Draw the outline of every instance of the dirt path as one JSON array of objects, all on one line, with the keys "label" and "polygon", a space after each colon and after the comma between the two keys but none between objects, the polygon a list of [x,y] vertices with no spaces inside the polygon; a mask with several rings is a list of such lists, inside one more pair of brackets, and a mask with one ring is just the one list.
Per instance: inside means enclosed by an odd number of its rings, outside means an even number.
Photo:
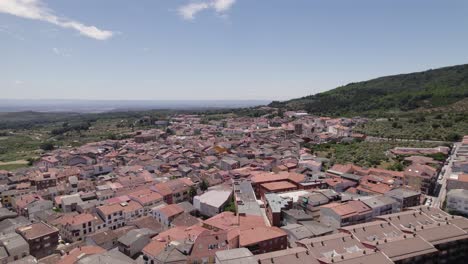
[{"label": "dirt path", "polygon": [[24,160],[15,160],[17,161],[4,162],[0,162],[0,166],[5,165],[13,165],[28,164],[28,161]]}]

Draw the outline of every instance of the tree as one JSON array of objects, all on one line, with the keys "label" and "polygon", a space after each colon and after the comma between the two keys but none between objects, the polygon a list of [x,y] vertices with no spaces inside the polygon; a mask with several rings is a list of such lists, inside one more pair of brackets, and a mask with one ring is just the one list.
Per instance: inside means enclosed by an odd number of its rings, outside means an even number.
[{"label": "tree", "polygon": [[208,188],[209,187],[207,181],[204,179],[203,179],[200,185],[200,189],[203,191],[206,191]]},{"label": "tree", "polygon": [[284,116],[284,109],[282,108],[278,108],[278,117],[283,118]]},{"label": "tree", "polygon": [[453,133],[449,133],[446,137],[446,140],[454,142],[456,141],[460,141],[461,140],[461,136],[459,134],[455,133],[451,132]]},{"label": "tree", "polygon": [[41,144],[40,147],[42,150],[46,151],[50,151],[54,149],[54,145],[52,143],[48,142],[45,142]]},{"label": "tree", "polygon": [[175,132],[171,129],[169,127],[166,129],[166,133],[169,135],[175,135]]},{"label": "tree", "polygon": [[193,198],[197,195],[197,191],[195,187],[193,186],[191,186],[189,190],[189,195],[192,201],[193,201]]}]

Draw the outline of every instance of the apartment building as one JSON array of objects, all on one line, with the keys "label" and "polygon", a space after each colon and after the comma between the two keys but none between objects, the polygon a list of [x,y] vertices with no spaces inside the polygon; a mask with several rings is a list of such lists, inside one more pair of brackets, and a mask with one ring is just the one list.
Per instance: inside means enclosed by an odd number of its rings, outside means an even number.
[{"label": "apartment building", "polygon": [[22,236],[26,241],[29,244],[30,254],[38,259],[45,257],[53,253],[57,246],[59,241],[59,230],[56,228],[48,224],[43,222],[34,223],[33,224],[17,228],[16,232]]},{"label": "apartment building", "polygon": [[326,225],[337,228],[344,226],[367,222],[372,219],[373,212],[371,208],[361,201],[349,201],[344,203],[338,203],[336,202],[320,206],[320,222]]},{"label": "apartment building", "polygon": [[446,207],[447,209],[455,211],[468,215],[468,190],[464,189],[451,189],[447,194],[447,203]]}]

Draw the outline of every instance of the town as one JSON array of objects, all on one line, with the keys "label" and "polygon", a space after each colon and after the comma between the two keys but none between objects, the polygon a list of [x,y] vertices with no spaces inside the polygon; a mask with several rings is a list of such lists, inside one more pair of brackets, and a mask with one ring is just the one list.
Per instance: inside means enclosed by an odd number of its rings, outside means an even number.
[{"label": "town", "polygon": [[336,118],[311,115],[304,111],[288,111],[273,118],[257,117],[236,117],[205,121],[199,114],[175,114],[166,120],[153,122],[148,129],[136,131],[124,139],[93,142],[77,147],[64,147],[45,152],[31,167],[0,171],[0,263],[87,263],[140,263],[144,264],[181,263],[257,264],[276,263],[464,263],[468,250],[468,184],[468,135],[462,141],[429,147],[395,147],[384,154],[401,161],[404,167],[399,170],[362,166],[349,162],[341,164],[316,154],[310,147],[330,143],[343,144],[356,141],[383,140],[357,132],[356,127],[368,121],[364,118]]}]

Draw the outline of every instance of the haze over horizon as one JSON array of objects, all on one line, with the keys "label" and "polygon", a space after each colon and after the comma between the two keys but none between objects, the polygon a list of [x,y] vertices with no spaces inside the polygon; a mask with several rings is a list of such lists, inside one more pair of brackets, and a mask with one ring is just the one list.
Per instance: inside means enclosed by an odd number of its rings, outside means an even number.
[{"label": "haze over horizon", "polygon": [[413,72],[459,64],[468,63],[468,34],[464,34],[468,25],[468,1],[398,1],[385,2],[366,0],[344,1],[301,0],[297,1],[197,0],[132,1],[114,0],[91,1],[27,0],[0,0],[0,35],[1,51],[0,70],[3,74],[0,80],[1,98],[31,99],[143,100],[282,100],[305,96],[334,88],[338,86],[388,75]]}]

